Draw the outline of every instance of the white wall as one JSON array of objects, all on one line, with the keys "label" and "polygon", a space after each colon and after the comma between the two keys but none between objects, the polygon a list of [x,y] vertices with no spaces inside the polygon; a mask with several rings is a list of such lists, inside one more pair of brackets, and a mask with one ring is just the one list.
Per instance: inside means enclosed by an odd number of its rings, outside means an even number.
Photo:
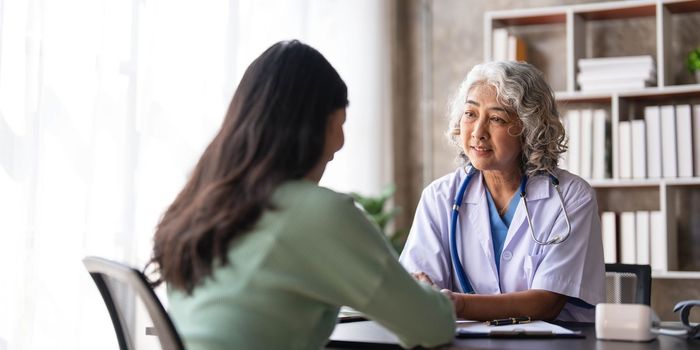
[{"label": "white wall", "polygon": [[391,93],[390,89],[391,59],[390,27],[392,16],[392,1],[361,0],[357,1],[339,0],[312,1],[296,0],[282,2],[267,0],[238,3],[239,27],[231,29],[239,49],[235,57],[236,66],[235,77],[239,79],[249,63],[265,49],[277,41],[296,38],[318,49],[333,65],[347,84],[350,103],[345,126],[346,138],[345,146],[328,166],[321,184],[339,191],[357,191],[367,194],[378,194],[381,188],[392,179],[391,144]]}]

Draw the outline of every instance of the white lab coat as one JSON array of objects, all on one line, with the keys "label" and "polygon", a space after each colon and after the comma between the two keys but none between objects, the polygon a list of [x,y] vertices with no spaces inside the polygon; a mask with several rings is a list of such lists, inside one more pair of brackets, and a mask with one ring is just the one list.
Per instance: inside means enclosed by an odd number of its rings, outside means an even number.
[{"label": "white lab coat", "polygon": [[[482,174],[477,173],[468,186],[460,210],[457,228],[457,242],[460,258],[473,289],[479,294],[495,294],[537,289],[546,290],[581,299],[592,306],[605,301],[605,273],[599,215],[594,191],[584,180],[566,171],[557,169],[555,174],[558,178],[571,225],[571,236],[562,244],[543,246],[535,243],[530,234],[523,205],[519,203],[508,231],[500,259],[500,275],[496,269],[490,225],[488,204]],[[409,236],[399,260],[408,272],[426,272],[439,287],[456,291],[460,290],[451,260],[449,248],[449,228],[452,207],[456,193],[466,174],[463,168],[436,180],[423,191]],[[528,206],[536,235],[540,241],[545,241],[553,234],[566,232],[566,225],[556,191],[546,175],[528,178],[527,196]],[[587,309],[567,302],[557,320],[594,322],[595,309]]]}]

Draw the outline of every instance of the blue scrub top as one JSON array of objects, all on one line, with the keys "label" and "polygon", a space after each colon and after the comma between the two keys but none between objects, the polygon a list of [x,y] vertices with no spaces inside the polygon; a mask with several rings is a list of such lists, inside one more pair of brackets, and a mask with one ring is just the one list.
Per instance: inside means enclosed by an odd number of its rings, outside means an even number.
[{"label": "blue scrub top", "polygon": [[491,231],[494,252],[494,256],[497,269],[500,273],[500,260],[501,254],[508,230],[518,205],[520,197],[518,196],[518,192],[516,191],[508,206],[508,209],[502,218],[487,187],[486,191],[488,202]]}]

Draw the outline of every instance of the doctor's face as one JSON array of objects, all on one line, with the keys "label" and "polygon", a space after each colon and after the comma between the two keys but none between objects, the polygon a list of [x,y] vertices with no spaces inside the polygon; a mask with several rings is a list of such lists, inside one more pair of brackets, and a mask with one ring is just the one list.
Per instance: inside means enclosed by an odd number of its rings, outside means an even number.
[{"label": "doctor's face", "polygon": [[521,151],[520,135],[522,128],[521,122],[517,116],[507,113],[505,108],[497,101],[495,88],[488,85],[475,85],[468,93],[464,112],[460,122],[460,134],[463,150],[475,167],[482,171],[497,171],[508,172],[519,171],[519,159]]}]

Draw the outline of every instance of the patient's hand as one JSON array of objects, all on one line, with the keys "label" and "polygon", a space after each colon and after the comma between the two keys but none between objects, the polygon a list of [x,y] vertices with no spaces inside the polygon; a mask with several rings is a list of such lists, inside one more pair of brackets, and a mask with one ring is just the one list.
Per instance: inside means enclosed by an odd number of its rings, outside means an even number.
[{"label": "patient's hand", "polygon": [[447,289],[441,289],[440,291],[441,293],[446,295],[447,296],[452,300],[456,314],[459,318],[460,312],[459,310],[462,310],[465,306],[465,302],[467,301],[462,298],[463,294],[452,292],[451,290]]},{"label": "patient's hand", "polygon": [[448,289],[442,289],[439,291],[443,294],[444,294],[450,298],[453,302],[457,302],[457,294],[459,293],[455,293]]},{"label": "patient's hand", "polygon": [[429,276],[425,273],[421,271],[422,272],[417,272],[411,273],[414,279],[420,282],[425,283],[435,288],[438,288]]}]

